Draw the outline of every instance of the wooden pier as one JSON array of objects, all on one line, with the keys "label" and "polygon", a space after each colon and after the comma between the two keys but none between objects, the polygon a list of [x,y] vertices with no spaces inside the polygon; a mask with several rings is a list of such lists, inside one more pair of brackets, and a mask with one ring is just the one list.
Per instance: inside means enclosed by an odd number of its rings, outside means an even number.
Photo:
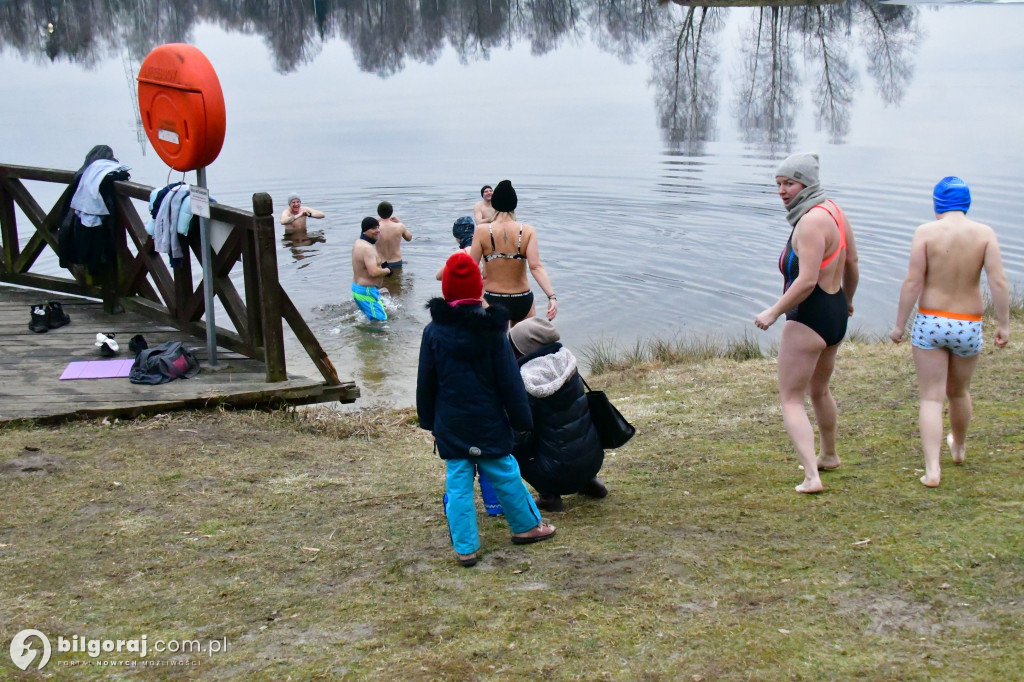
[{"label": "wooden pier", "polygon": [[[163,255],[157,254],[134,202],[147,202],[152,188],[127,181],[113,182],[118,215],[112,217],[115,263],[98,273],[78,265],[68,266],[69,278],[30,271],[46,248],[60,256],[59,225],[78,181],[74,172],[0,164],[0,284],[0,304],[0,422],[19,420],[55,420],[99,416],[128,417],[165,411],[219,406],[256,407],[357,400],[360,392],[353,382],[342,382],[329,358],[278,281],[273,206],[268,194],[253,194],[253,212],[218,204],[211,205],[211,218],[218,223],[223,238],[208,267],[212,268],[214,295],[224,307],[233,328],[216,327],[217,365],[208,363],[203,282],[194,283],[193,264],[203,267],[198,230],[192,229],[182,243],[187,255],[182,266],[170,269]],[[59,380],[69,362],[102,359],[95,344],[96,333],[113,333],[121,348],[116,358],[131,358],[127,341],[140,333],[151,347],[169,340],[182,341],[198,358],[202,368],[198,376],[157,385],[134,384],[125,378]],[[283,327],[286,322],[322,376],[312,379],[286,373]],[[37,334],[28,329],[32,306],[58,300],[72,321],[68,325]],[[43,210],[24,181],[64,184],[68,186],[50,210]],[[19,238],[17,206],[34,229],[29,239]],[[237,290],[231,276],[235,264],[241,264],[242,291]]]},{"label": "wooden pier", "polygon": [[[320,379],[290,376],[285,381],[267,382],[265,363],[219,347],[216,368],[209,367],[205,341],[133,312],[111,316],[103,311],[101,302],[56,295],[39,291],[0,286],[0,422],[29,419],[43,421],[109,416],[127,418],[173,410],[224,406],[247,407],[339,401],[352,402],[353,385],[328,386]],[[94,343],[97,333],[114,334],[121,351],[113,359],[132,359],[127,341],[140,333],[151,347],[166,341],[182,341],[199,359],[202,371],[194,377],[156,385],[133,384],[126,378],[59,380],[69,362],[103,359]],[[59,300],[71,321],[67,326],[36,334],[28,329],[31,306]]]}]

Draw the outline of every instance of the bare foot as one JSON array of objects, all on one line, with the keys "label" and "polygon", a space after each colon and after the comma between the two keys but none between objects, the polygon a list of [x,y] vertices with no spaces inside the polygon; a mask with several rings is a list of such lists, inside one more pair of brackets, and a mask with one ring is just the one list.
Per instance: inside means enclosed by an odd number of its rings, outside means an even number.
[{"label": "bare foot", "polygon": [[795,490],[800,493],[810,494],[822,492],[824,489],[823,485],[819,479],[813,479],[805,478],[803,483],[795,487]]},{"label": "bare foot", "polygon": [[956,447],[952,433],[947,435],[947,443],[952,455],[953,462],[956,464],[962,464],[965,459],[965,444]]},{"label": "bare foot", "polygon": [[920,477],[920,481],[924,486],[932,488],[938,487],[940,484],[940,476],[930,476],[926,474]]},{"label": "bare foot", "polygon": [[841,463],[840,458],[836,455],[831,455],[833,456],[823,457],[819,456],[816,461],[818,470],[821,471],[833,470],[839,468]]}]

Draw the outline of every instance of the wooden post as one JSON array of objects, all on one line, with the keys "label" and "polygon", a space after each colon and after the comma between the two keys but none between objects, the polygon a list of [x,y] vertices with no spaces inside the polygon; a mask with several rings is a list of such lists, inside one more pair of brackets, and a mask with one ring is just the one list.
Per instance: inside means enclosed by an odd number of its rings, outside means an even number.
[{"label": "wooden post", "polygon": [[248,306],[258,305],[262,311],[262,323],[267,382],[283,381],[287,379],[284,348],[281,299],[276,256],[276,241],[272,200],[269,194],[260,192],[253,195],[253,229],[256,239],[259,280],[259,299],[246,301]]},{"label": "wooden post", "polygon": [[15,210],[13,197],[3,184],[3,177],[0,175],[0,236],[2,236],[3,248],[2,264],[0,264],[0,273],[12,273],[14,264],[18,257],[20,248],[19,244]]},{"label": "wooden post", "polygon": [[259,301],[259,266],[257,236],[251,220],[234,228],[243,230],[241,256],[243,272],[244,302],[251,302],[245,305],[246,317],[246,326],[248,333],[248,341],[253,349],[263,347],[263,312],[260,306],[255,303]]},{"label": "wooden post", "polygon": [[122,270],[121,255],[128,253],[127,244],[127,217],[122,215],[119,208],[109,218],[113,223],[113,234],[114,244],[112,248],[113,260],[101,276],[102,297],[104,311],[109,314],[120,314],[126,312],[120,300],[129,294],[121,289],[120,274]]}]

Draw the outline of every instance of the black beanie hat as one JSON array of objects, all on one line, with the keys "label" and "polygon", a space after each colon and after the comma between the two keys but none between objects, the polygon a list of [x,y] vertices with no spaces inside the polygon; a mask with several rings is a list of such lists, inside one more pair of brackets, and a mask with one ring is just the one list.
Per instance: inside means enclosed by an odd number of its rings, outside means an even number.
[{"label": "black beanie hat", "polygon": [[491,202],[492,207],[499,212],[511,212],[515,211],[518,201],[516,192],[510,181],[506,179],[499,182],[493,191]]},{"label": "black beanie hat", "polygon": [[361,232],[365,232],[372,229],[379,227],[379,219],[375,217],[365,217],[361,223]]}]

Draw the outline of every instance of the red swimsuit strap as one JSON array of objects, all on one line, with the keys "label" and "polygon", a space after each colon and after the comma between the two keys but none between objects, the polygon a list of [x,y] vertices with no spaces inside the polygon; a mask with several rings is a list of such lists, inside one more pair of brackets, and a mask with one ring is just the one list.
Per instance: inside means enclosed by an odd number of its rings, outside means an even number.
[{"label": "red swimsuit strap", "polygon": [[811,210],[818,208],[826,211],[832,218],[838,227],[840,236],[840,242],[838,248],[827,258],[822,261],[820,269],[826,268],[847,245],[844,225],[845,221],[842,212],[836,204],[831,200],[827,200],[824,204],[815,205]]}]

